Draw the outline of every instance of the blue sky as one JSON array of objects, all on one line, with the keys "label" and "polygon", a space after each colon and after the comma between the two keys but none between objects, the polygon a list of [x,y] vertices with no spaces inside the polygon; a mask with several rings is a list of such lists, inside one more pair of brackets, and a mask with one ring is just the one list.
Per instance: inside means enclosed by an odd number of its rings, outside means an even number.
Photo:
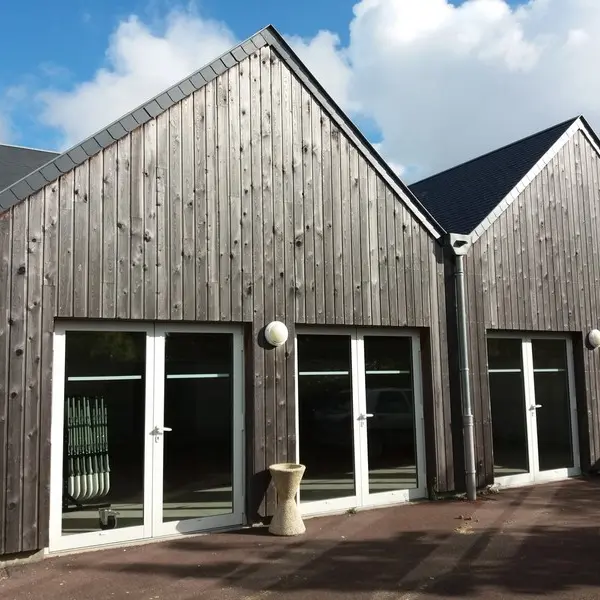
[{"label": "blue sky", "polygon": [[[422,176],[582,113],[594,124],[600,124],[600,72],[594,66],[600,51],[600,1],[580,0],[256,0],[60,0],[0,0],[0,142],[57,150],[76,143],[218,55],[233,43],[272,23],[282,34],[296,38],[295,51],[405,180]],[[163,44],[167,50],[160,74],[153,65]],[[167,17],[176,9],[185,23],[175,28]]]},{"label": "blue sky", "polygon": [[[0,56],[11,58],[0,62],[0,90],[9,90],[6,102],[10,109],[15,143],[35,147],[53,147],[56,143],[53,132],[39,123],[35,116],[36,104],[22,101],[21,93],[30,95],[32,89],[44,87],[68,89],[80,81],[90,78],[105,61],[105,53],[110,35],[120,22],[133,13],[149,24],[158,23],[175,3],[162,0],[102,0],[60,0],[54,3],[44,0],[4,1],[0,8],[0,23],[4,24],[0,38]],[[294,2],[278,0],[261,0],[254,2],[243,0],[199,0],[194,6],[203,17],[224,22],[238,38],[244,38],[271,22],[282,32],[308,38],[325,29],[337,33],[343,46],[347,44],[349,35],[348,27],[353,15],[354,0],[305,0]],[[362,128],[373,141],[379,141],[380,131],[372,120],[364,116],[359,118]],[[452,4],[462,3],[456,0]]]},{"label": "blue sky", "polygon": [[[64,88],[91,76],[103,63],[109,37],[119,22],[133,13],[148,23],[158,22],[175,3],[161,0],[102,0],[94,2],[90,0],[60,0],[54,3],[43,0],[12,1],[7,0],[0,5],[0,21],[3,25],[0,40],[0,56],[11,58],[0,62],[0,90],[18,86],[24,83]],[[354,2],[346,0],[305,0],[294,2],[275,0],[261,0],[255,3],[244,0],[203,0],[195,3],[197,10],[205,17],[225,22],[238,38],[246,38],[267,24],[272,23],[280,30],[302,36],[312,36],[322,28],[338,32],[342,41],[346,40]],[[27,114],[21,114],[18,110],[14,118],[18,143],[36,147],[46,147],[53,137]]]}]

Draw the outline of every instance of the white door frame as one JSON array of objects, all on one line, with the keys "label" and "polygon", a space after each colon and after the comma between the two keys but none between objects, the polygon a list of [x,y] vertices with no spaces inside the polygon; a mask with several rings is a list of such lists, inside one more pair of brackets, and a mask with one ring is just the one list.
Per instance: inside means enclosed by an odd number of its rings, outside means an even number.
[{"label": "white door frame", "polygon": [[[152,526],[151,519],[151,495],[152,473],[146,460],[144,465],[143,524],[139,526],[119,528],[92,532],[62,535],[63,461],[64,409],[65,385],[66,334],[68,331],[113,332],[141,332],[146,334],[146,357],[145,412],[144,431],[149,433],[152,428],[153,415],[151,409],[153,401],[154,340],[152,335],[153,325],[144,323],[122,322],[90,322],[57,322],[53,336],[53,365],[51,435],[50,494],[49,551],[52,552],[140,540],[151,537]],[[151,435],[145,435],[144,452],[146,457],[151,455],[152,447]]]},{"label": "white door frame", "polygon": [[[346,336],[350,343],[350,362],[352,389],[352,404],[354,420],[359,413],[359,391],[355,381],[357,370],[357,359],[353,344],[357,331],[353,328],[340,328],[336,327],[328,328],[308,328],[296,327],[296,335],[294,339],[295,381],[295,401],[296,441],[296,462],[300,461],[299,410],[299,381],[298,358],[298,335]],[[358,474],[360,467],[360,452],[355,450],[360,447],[360,440],[358,427],[354,426],[353,431],[353,445],[354,489],[355,493],[345,497],[329,499],[301,504],[301,491],[299,490],[297,498],[302,514],[306,516],[314,516],[353,508],[361,504],[361,491],[358,479]]]},{"label": "white door frame", "polygon": [[164,446],[165,435],[177,435],[176,431],[155,435],[153,446],[153,483],[152,521],[153,527],[152,536],[157,537],[211,530],[243,524],[244,518],[244,424],[243,347],[243,333],[241,328],[236,326],[169,324],[156,325],[155,335],[156,361],[154,372],[155,393],[153,430],[163,431],[169,424],[164,422],[165,380],[165,349],[166,333],[215,333],[232,335],[233,413],[233,448],[232,463],[233,509],[231,513],[207,517],[199,517],[176,521],[163,522]]},{"label": "white door frame", "polygon": [[[244,440],[243,331],[241,327],[197,324],[160,324],[126,321],[56,322],[53,337],[53,350],[51,427],[50,502],[48,553],[106,545],[114,545],[165,536],[204,531],[244,523]],[[144,456],[143,525],[64,535],[62,531],[64,403],[65,385],[66,335],[68,331],[113,332],[141,332],[146,334],[146,351],[144,440]],[[233,462],[234,508],[232,513],[224,516],[162,523],[163,447],[163,435],[151,435],[156,426],[164,428],[164,341],[166,332],[211,333],[233,334],[234,411],[233,416]]]},{"label": "white door frame", "polygon": [[[396,504],[427,496],[426,476],[421,357],[419,333],[412,330],[388,330],[347,327],[317,327],[297,327],[295,341],[295,369],[296,377],[295,386],[296,408],[296,461],[300,457],[298,369],[298,335],[348,336],[350,343],[350,359],[353,405],[353,451],[355,486],[355,494],[345,497],[300,504],[302,515],[313,516],[358,507],[364,508]],[[364,338],[374,336],[411,338],[411,346],[414,404],[415,408],[415,440],[416,444],[418,488],[376,493],[369,493],[368,447],[367,428],[366,422],[358,417],[362,414],[366,414],[366,396],[364,346]],[[297,499],[301,501],[300,491]]]},{"label": "white door frame", "polygon": [[411,339],[412,378],[414,405],[414,418],[418,487],[384,492],[369,492],[368,444],[367,433],[367,423],[363,419],[358,427],[365,432],[361,435],[361,474],[362,505],[368,507],[395,504],[423,498],[427,496],[425,453],[424,414],[422,386],[421,354],[419,334],[415,332],[399,335],[396,331],[378,330],[367,330],[359,329],[357,339],[358,357],[359,405],[359,409],[366,413],[366,391],[364,349],[364,337],[403,337]]},{"label": "white door frame", "polygon": [[[495,483],[502,487],[511,487],[536,483],[543,483],[561,480],[581,474],[578,429],[578,420],[574,371],[574,363],[572,339],[568,334],[563,335],[552,333],[530,334],[524,335],[518,332],[487,332],[487,338],[499,338],[519,340],[521,344],[521,364],[524,386],[524,404],[523,409],[525,414],[529,473],[504,476],[495,478]],[[566,346],[567,360],[567,370],[571,423],[571,431],[573,467],[540,471],[537,438],[537,415],[532,344],[533,340],[543,340],[551,339],[564,341]]]}]

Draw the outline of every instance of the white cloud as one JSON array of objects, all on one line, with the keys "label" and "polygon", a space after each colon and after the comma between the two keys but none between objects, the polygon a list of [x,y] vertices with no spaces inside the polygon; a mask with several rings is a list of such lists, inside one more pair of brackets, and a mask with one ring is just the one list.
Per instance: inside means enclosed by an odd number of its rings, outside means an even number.
[{"label": "white cloud", "polygon": [[[347,110],[376,124],[382,135],[378,150],[410,181],[580,113],[600,127],[600,72],[595,63],[600,53],[600,1],[594,0],[534,0],[515,8],[505,0],[467,0],[457,8],[447,0],[359,0],[354,7],[354,17],[349,26],[349,45],[341,48],[339,35],[323,30],[310,39],[289,35],[287,39],[332,96]],[[52,90],[43,92],[43,122],[59,131],[64,145],[77,142],[207,62],[235,43],[234,34],[223,24],[209,21],[188,12],[173,12],[157,31],[133,16],[120,24],[109,40],[105,63],[91,78],[65,91]]]},{"label": "white cloud", "polygon": [[379,141],[378,143],[373,143],[374,148],[387,163],[392,170],[398,177],[402,177],[406,172],[406,167],[403,165],[394,161],[386,154],[386,150]]},{"label": "white cloud", "polygon": [[96,72],[90,80],[82,82],[68,91],[50,90],[42,92],[39,96],[43,104],[42,121],[60,132],[62,147],[75,144],[207,63],[236,43],[233,34],[222,24],[200,18],[188,12],[174,12],[169,15],[161,31],[154,31],[134,16],[121,23],[110,38],[106,54],[106,64]]},{"label": "white cloud", "polygon": [[[154,31],[134,15],[120,24],[109,40],[105,64],[91,78],[66,91],[46,90],[38,95],[43,104],[42,121],[61,132],[61,145],[66,148],[93,133],[215,58],[236,43],[235,37],[224,24],[204,19],[197,14],[187,11],[169,14],[161,31]],[[288,41],[319,79],[326,80],[329,93],[347,110],[354,108],[348,96],[351,73],[337,36],[326,30],[308,40],[295,36],[289,36]],[[47,76],[48,67],[44,63],[41,68]]]},{"label": "white cloud", "polygon": [[286,39],[298,56],[307,66],[335,101],[346,111],[352,111],[358,108],[349,95],[349,89],[352,73],[344,49],[340,47],[340,40],[338,36],[328,31],[321,31],[311,39],[304,39],[297,36],[287,36]]},{"label": "white cloud", "polygon": [[468,0],[457,8],[445,0],[363,0],[354,7],[354,18],[350,26],[350,45],[344,52],[351,65],[350,97],[379,127],[383,136],[380,149],[388,159],[406,166],[405,176],[409,179],[425,175],[581,113],[587,115],[592,123],[600,125],[600,71],[595,66],[600,50],[600,2],[593,0],[534,0],[513,9],[503,0]]},{"label": "white cloud", "polygon": [[27,90],[25,86],[21,85],[13,85],[3,91],[0,95],[0,143],[7,144],[15,143],[18,138],[16,134],[13,118],[16,108],[26,102]]}]

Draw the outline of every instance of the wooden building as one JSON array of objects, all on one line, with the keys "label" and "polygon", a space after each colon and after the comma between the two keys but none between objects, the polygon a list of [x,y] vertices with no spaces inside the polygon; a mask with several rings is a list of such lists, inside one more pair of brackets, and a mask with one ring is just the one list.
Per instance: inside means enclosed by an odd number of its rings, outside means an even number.
[{"label": "wooden building", "polygon": [[[0,191],[0,553],[6,555],[46,548],[55,551],[241,525],[268,517],[276,504],[267,469],[274,462],[300,460],[308,466],[299,498],[305,515],[391,503],[456,489],[450,398],[451,380],[446,322],[446,279],[452,273],[442,245],[444,231],[329,97],[274,29],[270,26],[163,93]],[[473,307],[489,318],[489,327],[541,325],[539,317],[495,287],[508,277],[508,216],[503,216],[479,248],[503,248],[491,281],[486,258],[485,293],[470,283]],[[563,276],[587,278],[596,238],[581,236],[571,242],[586,251],[574,266],[544,244],[544,286],[539,288],[532,272],[526,289],[540,308],[550,302],[549,285],[563,291]],[[473,359],[480,367],[473,380],[481,389],[479,434],[483,480],[491,474],[490,428],[484,372],[485,348],[474,343],[484,335],[483,316],[473,321]],[[558,293],[551,298],[560,302],[540,329],[584,330],[593,299],[571,312]],[[289,336],[284,346],[272,347],[265,340],[264,327],[275,320],[286,324]],[[581,138],[574,155],[592,163],[596,157]],[[598,386],[588,375],[586,394],[595,410]],[[576,163],[557,159],[557,166],[575,174]],[[470,260],[481,267],[484,252],[476,248]],[[590,430],[590,447],[597,448],[600,438]],[[588,353],[581,378],[595,359]],[[540,224],[528,213],[530,228]],[[585,185],[578,207],[583,212]]]},{"label": "wooden building", "polygon": [[[503,485],[532,483],[566,477],[595,468],[600,457],[600,355],[593,332],[600,324],[600,262],[598,232],[600,213],[600,143],[584,118],[580,116],[412,185],[411,189],[447,231],[463,235],[471,245],[465,257],[467,344],[475,422],[475,451],[478,486],[496,482]],[[463,464],[458,442],[455,463]]]}]

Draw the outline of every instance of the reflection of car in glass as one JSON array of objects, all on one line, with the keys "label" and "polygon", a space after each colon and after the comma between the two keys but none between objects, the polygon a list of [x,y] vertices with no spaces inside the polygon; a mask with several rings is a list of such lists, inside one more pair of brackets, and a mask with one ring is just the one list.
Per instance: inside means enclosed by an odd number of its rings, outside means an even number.
[{"label": "reflection of car in glass", "polygon": [[[367,417],[367,427],[370,456],[377,456],[385,449],[412,446],[413,442],[414,421],[412,391],[398,388],[372,388],[367,391],[367,414],[373,416]],[[327,402],[313,409],[312,421],[315,436],[322,445],[339,446],[352,445],[353,435],[353,412],[352,391],[346,390],[337,394]]]}]

